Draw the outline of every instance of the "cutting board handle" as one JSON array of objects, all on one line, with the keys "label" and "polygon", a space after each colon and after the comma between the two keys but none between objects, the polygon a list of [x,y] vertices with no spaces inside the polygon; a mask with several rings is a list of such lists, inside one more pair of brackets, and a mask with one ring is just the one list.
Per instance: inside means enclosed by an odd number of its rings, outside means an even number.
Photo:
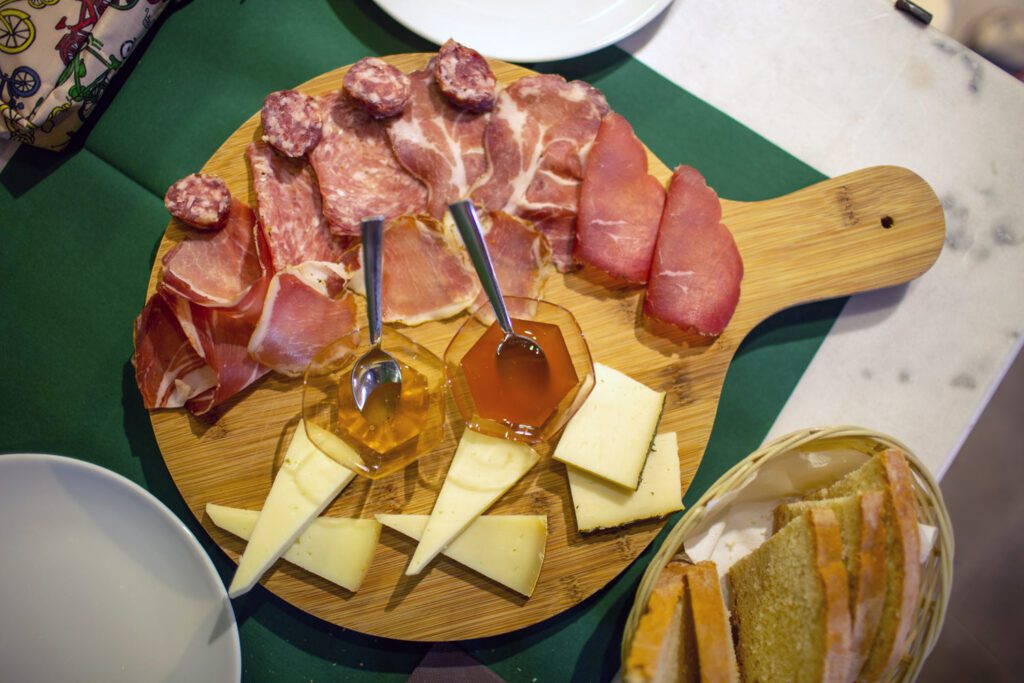
[{"label": "cutting board handle", "polygon": [[723,202],[723,221],[732,229],[746,264],[756,267],[747,267],[737,317],[752,326],[777,311],[795,305],[904,283],[923,274],[937,259],[944,241],[945,224],[942,206],[931,187],[911,170],[893,166],[881,166],[864,169],[819,183],[775,199],[751,203]]}]

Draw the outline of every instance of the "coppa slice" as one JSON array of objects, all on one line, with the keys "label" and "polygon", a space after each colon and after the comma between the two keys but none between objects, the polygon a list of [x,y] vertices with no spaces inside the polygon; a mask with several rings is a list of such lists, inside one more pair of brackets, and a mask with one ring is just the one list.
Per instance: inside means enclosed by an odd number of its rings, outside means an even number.
[{"label": "coppa slice", "polygon": [[662,217],[644,304],[644,314],[687,330],[692,328],[702,335],[717,335],[722,333],[735,311],[739,299],[743,268],[742,258],[730,231],[721,222],[721,204],[715,192],[708,186],[700,173],[691,167],[681,166],[674,171]]},{"label": "coppa slice", "polygon": [[[403,216],[386,225],[383,240],[382,316],[384,322],[415,325],[432,320],[441,320],[460,313],[473,303],[480,290],[479,282],[465,264],[461,256],[445,238],[441,223],[427,216]],[[351,290],[365,296],[365,283],[362,271],[360,247],[354,247],[349,260],[361,264],[353,271],[350,283]]]},{"label": "coppa slice", "polygon": [[[532,594],[539,577],[545,554],[545,546],[548,530],[546,517],[542,515],[485,515],[477,518],[443,550],[443,554],[471,569],[528,597]],[[380,523],[418,541],[423,535],[429,515],[390,515],[382,514],[375,517]]]},{"label": "coppa slice", "polygon": [[575,254],[579,259],[613,275],[633,283],[642,284],[647,282],[665,200],[665,191],[660,182],[649,174],[646,150],[635,135],[631,126],[621,115],[613,112],[604,117],[588,157],[581,189]]},{"label": "coppa slice", "polygon": [[467,429],[462,436],[419,543],[406,571],[407,575],[417,575],[478,517],[495,502],[538,462],[539,455],[526,444],[486,436]]},{"label": "coppa slice", "polygon": [[324,212],[332,233],[342,236],[359,236],[361,218],[381,214],[388,218],[420,212],[426,207],[427,189],[400,165],[392,150],[383,125],[355,106],[340,90],[317,98],[324,121],[321,142],[308,154],[320,186]]},{"label": "coppa slice", "polygon": [[[359,589],[369,569],[380,534],[381,524],[375,520],[326,517],[317,517],[286,551],[283,555],[284,559],[308,571],[354,592]],[[247,510],[222,506],[210,503],[206,507],[206,512],[217,526],[245,540],[249,540],[260,514],[259,510]]]}]

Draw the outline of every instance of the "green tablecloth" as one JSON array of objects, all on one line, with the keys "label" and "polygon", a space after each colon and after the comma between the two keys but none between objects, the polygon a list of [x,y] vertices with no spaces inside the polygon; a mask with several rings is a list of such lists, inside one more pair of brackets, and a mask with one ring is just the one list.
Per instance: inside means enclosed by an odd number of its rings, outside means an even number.
[{"label": "green tablecloth", "polygon": [[[234,567],[189,513],[164,465],[134,382],[130,362],[132,320],[142,307],[153,256],[167,220],[161,197],[170,182],[198,168],[236,127],[260,107],[263,96],[367,55],[430,50],[431,46],[400,27],[368,1],[289,3],[249,0],[243,3],[211,2],[186,4],[165,16],[117,93],[78,149],[64,156],[23,147],[0,176],[0,452],[51,452],[85,459],[111,469],[147,487],[181,517],[206,548],[226,581]],[[588,80],[605,92],[612,107],[630,119],[640,137],[670,166],[683,162],[699,168],[722,196],[745,201],[773,197],[822,179],[820,174],[654,73],[616,47],[583,58],[534,68]],[[685,501],[691,503],[726,469],[758,446],[842,306],[839,300],[786,311],[756,329],[741,348],[729,372],[709,449]],[[313,619],[260,588],[237,602],[245,680],[405,679],[429,646],[368,637]],[[608,680],[619,667],[618,643],[635,584],[650,555],[650,550],[608,587],[578,607],[537,626],[500,637],[463,643],[467,650],[509,681]]]}]

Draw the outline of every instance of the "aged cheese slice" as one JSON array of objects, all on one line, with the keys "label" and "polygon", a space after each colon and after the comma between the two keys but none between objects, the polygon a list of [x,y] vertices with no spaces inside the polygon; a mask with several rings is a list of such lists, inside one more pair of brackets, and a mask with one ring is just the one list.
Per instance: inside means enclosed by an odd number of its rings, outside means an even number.
[{"label": "aged cheese slice", "polygon": [[405,574],[412,575],[420,573],[427,564],[447,547],[463,530],[513,486],[540,458],[527,444],[487,436],[467,429],[460,441],[419,543]]},{"label": "aged cheese slice", "polygon": [[652,390],[622,373],[595,362],[595,387],[580,409],[567,425],[553,455],[555,459],[608,480],[626,488],[635,490],[660,420],[665,400],[665,393]]},{"label": "aged cheese slice", "polygon": [[285,553],[305,530],[334,499],[356,474],[339,464],[319,450],[307,437],[304,423],[300,421],[294,432],[283,463],[276,476],[229,588],[229,597],[237,597],[250,590],[273,563]]},{"label": "aged cheese slice", "polygon": [[[443,550],[443,554],[471,569],[528,597],[532,594],[537,582],[544,559],[547,534],[547,521],[545,515],[486,515],[477,518]],[[416,540],[420,540],[428,520],[428,515],[382,515],[375,516],[378,522]]]},{"label": "aged cheese slice", "polygon": [[[284,554],[284,559],[310,572],[352,591],[358,590],[368,571],[380,535],[381,525],[377,520],[325,517],[317,517]],[[206,512],[217,526],[245,540],[250,538],[260,512],[207,503]]]},{"label": "aged cheese slice", "polygon": [[658,434],[647,457],[638,489],[631,491],[587,472],[568,466],[568,478],[578,529],[584,531],[620,526],[630,522],[664,515],[683,509],[676,433]]}]

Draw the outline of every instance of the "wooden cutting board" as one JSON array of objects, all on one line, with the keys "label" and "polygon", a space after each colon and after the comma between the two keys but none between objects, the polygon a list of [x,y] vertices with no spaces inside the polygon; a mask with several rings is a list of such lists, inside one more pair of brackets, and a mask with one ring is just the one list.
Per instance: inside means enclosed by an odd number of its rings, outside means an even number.
[{"label": "wooden cutting board", "polygon": [[[595,359],[669,394],[660,430],[678,433],[682,484],[684,492],[697,470],[711,431],[725,374],[735,351],[747,333],[770,314],[793,305],[903,283],[924,273],[939,255],[945,233],[942,208],[930,187],[910,170],[879,166],[836,178],[774,200],[751,203],[723,201],[724,219],[739,245],[746,269],[738,309],[727,330],[717,339],[701,339],[641,320],[642,289],[623,287],[592,271],[550,278],[543,296],[570,309],[579,320]],[[606,585],[643,551],[663,525],[660,519],[585,535],[576,531],[564,467],[549,458],[551,447],[543,446],[542,461],[489,511],[496,514],[547,514],[549,528],[545,564],[533,597],[525,598],[442,557],[420,576],[408,577],[402,573],[415,547],[412,541],[385,528],[365,584],[354,594],[281,561],[264,577],[263,584],[286,601],[320,618],[363,633],[409,640],[457,640],[495,635],[528,626],[572,607]],[[260,509],[301,411],[301,382],[271,375],[209,415],[197,419],[181,409],[151,413],[155,435],[170,472],[189,507],[224,551],[236,562],[244,542],[216,528],[204,513],[206,503]],[[449,399],[445,440],[437,449],[403,471],[374,482],[357,478],[324,514],[334,516],[370,518],[377,512],[429,513],[463,428]],[[223,177],[236,196],[256,206],[243,149],[258,136],[257,112],[223,144],[201,170]],[[408,335],[440,356],[463,318],[402,329]],[[147,292],[154,293],[162,257],[186,232],[172,220],[159,249]],[[297,88],[311,95],[338,89],[346,68],[339,68]],[[502,62],[491,62],[500,80],[506,84],[534,72]],[[420,68],[431,55],[411,54],[386,58],[405,72]],[[671,171],[651,154],[651,172],[667,183]]]}]

